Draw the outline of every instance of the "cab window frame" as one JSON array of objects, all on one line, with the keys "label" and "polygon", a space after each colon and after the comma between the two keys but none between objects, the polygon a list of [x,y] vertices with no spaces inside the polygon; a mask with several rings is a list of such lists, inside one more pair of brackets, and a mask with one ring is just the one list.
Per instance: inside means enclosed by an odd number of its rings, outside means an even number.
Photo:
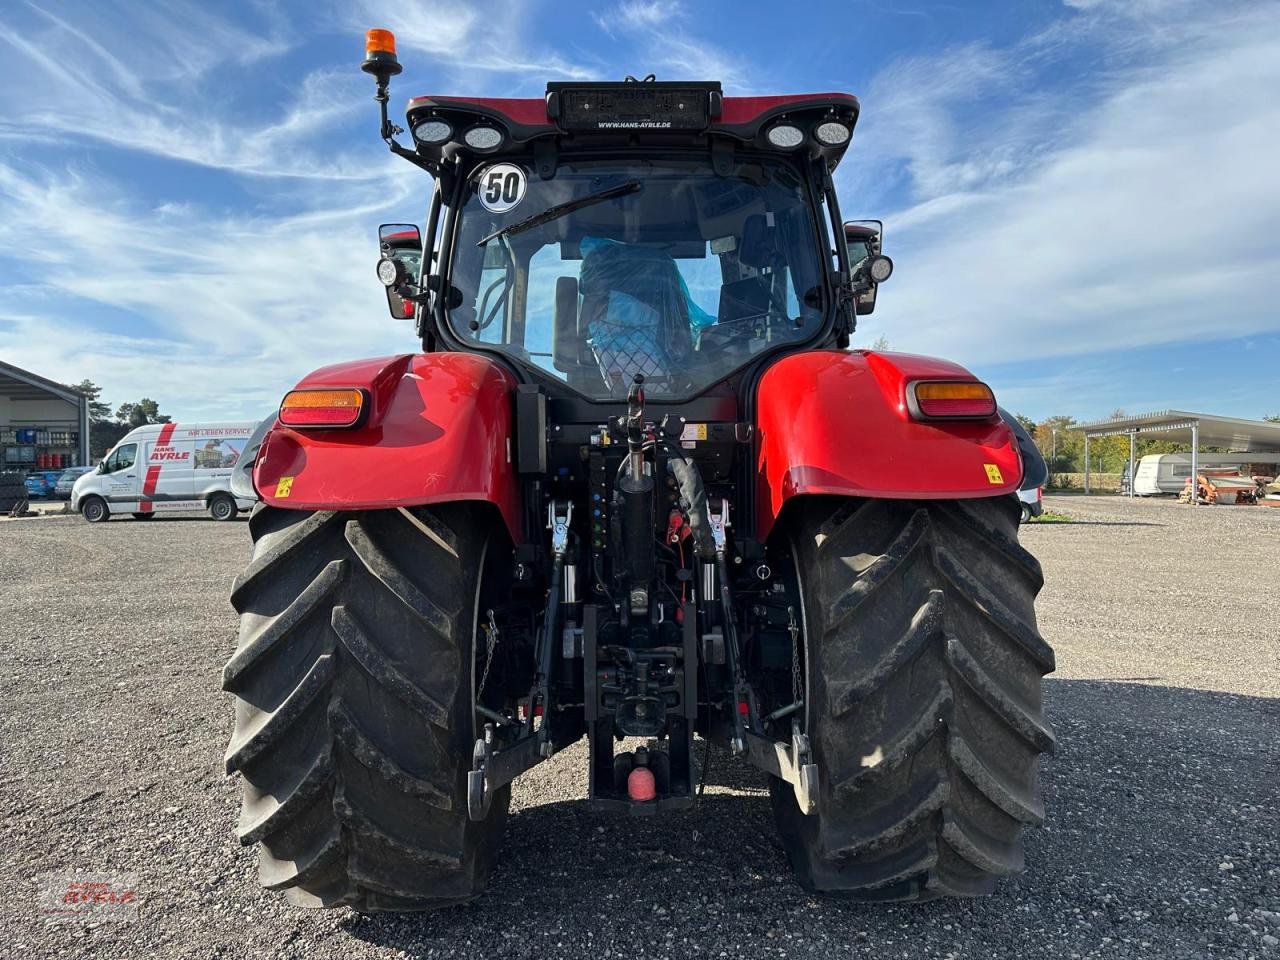
[{"label": "cab window frame", "polygon": [[[759,352],[732,370],[727,369],[717,381],[701,386],[687,396],[662,397],[662,403],[687,403],[718,389],[720,384],[766,364],[782,353],[815,349],[827,341],[835,327],[837,298],[830,285],[837,282],[839,269],[829,265],[838,255],[828,224],[830,186],[804,172],[805,159],[765,151],[741,150],[734,155],[736,164],[766,161],[793,168],[800,184],[804,210],[811,227],[809,232],[820,280],[818,302],[804,300],[794,291],[795,300],[815,309],[817,320],[807,337],[777,344]],[[431,222],[431,233],[440,237],[435,262],[441,289],[453,290],[453,276],[462,234],[461,219],[469,196],[468,188],[479,171],[496,162],[514,162],[536,169],[531,155],[485,156],[465,171],[437,184],[435,198],[440,200]],[[458,332],[447,297],[436,296],[431,303],[431,323],[439,349],[487,356],[509,369],[520,381],[538,383],[586,403],[606,405],[617,402],[613,398],[594,397],[573,388],[551,371],[520,360],[496,344],[466,338]],[[706,156],[702,151],[675,148],[656,154],[647,150],[639,154],[642,159],[660,162],[699,160]],[[615,151],[585,150],[572,156],[573,162],[623,162],[628,158]],[[509,323],[523,318],[512,318],[509,302],[503,306]]]}]

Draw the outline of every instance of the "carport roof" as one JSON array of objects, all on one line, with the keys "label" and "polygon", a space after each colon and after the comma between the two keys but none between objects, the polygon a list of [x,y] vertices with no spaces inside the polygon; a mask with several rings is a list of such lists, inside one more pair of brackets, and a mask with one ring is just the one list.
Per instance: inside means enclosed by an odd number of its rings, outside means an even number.
[{"label": "carport roof", "polygon": [[30,400],[43,399],[52,395],[78,406],[83,402],[83,395],[73,389],[12,365],[0,361],[0,394],[16,400]]},{"label": "carport roof", "polygon": [[1076,426],[1089,438],[1131,434],[1160,433],[1176,440],[1192,443],[1192,426],[1198,426],[1199,445],[1220,447],[1246,452],[1267,452],[1280,451],[1280,423],[1274,423],[1175,410],[1156,412],[1082,424]]}]

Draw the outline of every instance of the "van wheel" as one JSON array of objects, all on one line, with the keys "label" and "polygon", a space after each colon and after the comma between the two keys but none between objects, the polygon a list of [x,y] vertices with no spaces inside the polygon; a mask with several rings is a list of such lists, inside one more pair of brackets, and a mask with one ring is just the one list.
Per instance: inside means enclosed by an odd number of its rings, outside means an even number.
[{"label": "van wheel", "polygon": [[97,496],[90,496],[85,499],[81,506],[81,512],[86,521],[93,523],[103,522],[109,519],[110,513],[106,503],[103,499]]},{"label": "van wheel", "polygon": [[1023,503],[1021,505],[1021,518],[1020,522],[1024,524],[1028,523],[1032,517],[1031,508],[1029,504]]},{"label": "van wheel", "polygon": [[209,512],[214,519],[220,521],[228,521],[234,519],[237,514],[237,508],[234,500],[227,495],[216,495],[209,501]]},{"label": "van wheel", "polygon": [[151,512],[133,512],[132,517],[136,520],[150,520],[154,518],[155,514]]}]

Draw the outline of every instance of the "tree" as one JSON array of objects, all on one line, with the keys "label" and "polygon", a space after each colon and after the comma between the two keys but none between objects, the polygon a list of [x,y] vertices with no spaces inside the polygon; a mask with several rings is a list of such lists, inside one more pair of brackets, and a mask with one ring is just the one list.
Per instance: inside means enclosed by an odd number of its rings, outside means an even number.
[{"label": "tree", "polygon": [[891,348],[889,342],[886,336],[880,334],[871,345],[869,349],[876,351],[887,351]]},{"label": "tree", "polygon": [[1280,414],[1274,414],[1270,415],[1266,415],[1262,418],[1265,422],[1280,423]]},{"label": "tree", "polygon": [[107,420],[99,422],[90,422],[90,457],[93,462],[101,460],[106,454],[131,428],[125,424]]},{"label": "tree", "polygon": [[1037,431],[1037,425],[1034,421],[1022,414],[1015,414],[1015,418],[1024,428],[1030,437],[1035,438]]},{"label": "tree", "polygon": [[150,398],[143,398],[136,403],[124,403],[116,410],[116,420],[132,428],[158,423],[167,423],[171,421],[171,416],[159,414],[158,403]]},{"label": "tree", "polygon": [[1082,461],[1083,445],[1083,434],[1074,428],[1076,422],[1073,417],[1060,415],[1047,418],[1038,425],[1033,436],[1037,445],[1053,472],[1074,472]]},{"label": "tree", "polygon": [[77,384],[72,388],[88,397],[88,410],[90,422],[94,424],[110,422],[110,405],[100,399],[102,389],[90,380],[86,379]]},{"label": "tree", "polygon": [[91,461],[96,461],[102,458],[129,429],[124,425],[116,422],[112,419],[110,405],[101,398],[102,389],[91,380],[85,379],[70,388],[86,396],[88,403],[89,429],[89,449]]}]

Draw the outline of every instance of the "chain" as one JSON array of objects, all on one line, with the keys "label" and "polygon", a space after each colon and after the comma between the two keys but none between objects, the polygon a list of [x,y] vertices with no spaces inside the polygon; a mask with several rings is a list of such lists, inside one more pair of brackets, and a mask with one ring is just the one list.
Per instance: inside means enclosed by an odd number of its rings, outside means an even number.
[{"label": "chain", "polygon": [[494,611],[490,608],[487,612],[488,624],[482,627],[486,634],[487,656],[481,679],[476,694],[476,701],[480,702],[489,673],[499,633],[495,620]]},{"label": "chain", "polygon": [[799,628],[796,622],[794,607],[788,607],[788,629],[792,642],[792,672],[793,702],[799,702],[803,695],[803,680],[801,672],[799,654]]}]

